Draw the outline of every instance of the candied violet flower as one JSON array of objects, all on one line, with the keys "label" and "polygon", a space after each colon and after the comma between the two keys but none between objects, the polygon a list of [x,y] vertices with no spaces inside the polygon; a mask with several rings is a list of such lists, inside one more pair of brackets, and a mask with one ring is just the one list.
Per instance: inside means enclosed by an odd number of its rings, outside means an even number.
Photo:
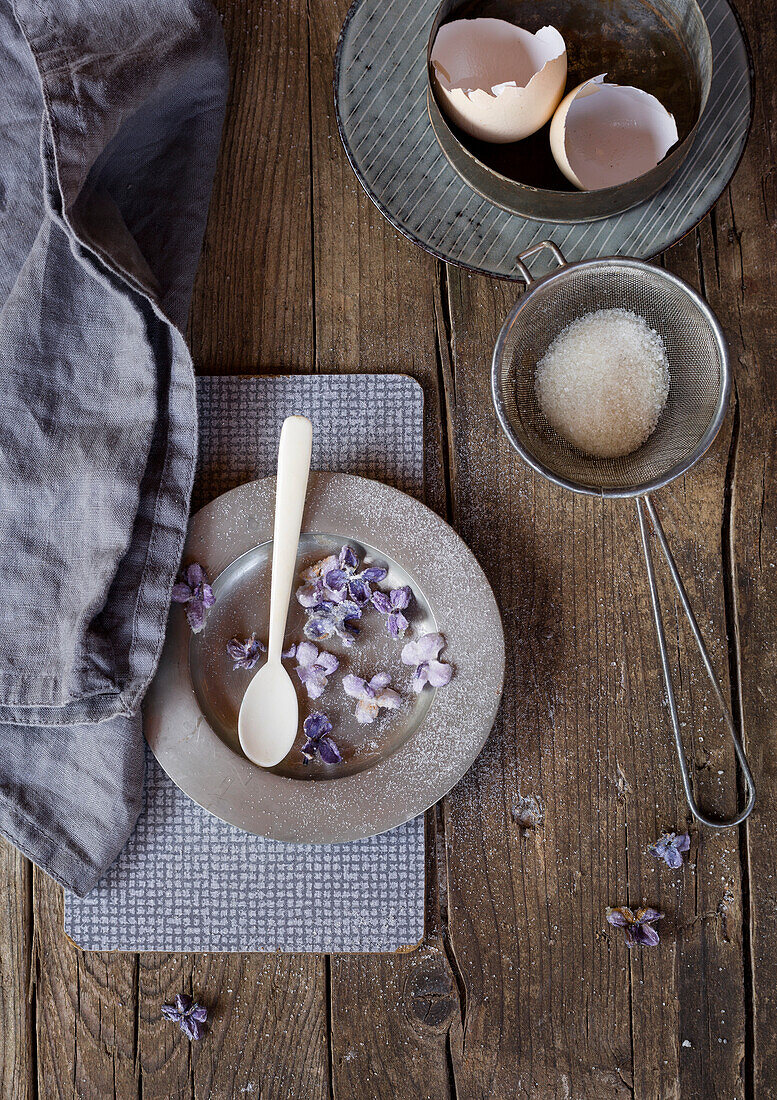
[{"label": "candied violet flower", "polygon": [[177,582],[172,588],[171,597],[173,601],[185,605],[185,611],[190,627],[194,633],[199,633],[204,628],[206,617],[206,611],[215,603],[215,598],[205,572],[201,565],[194,562],[183,571],[183,579]]},{"label": "candied violet flower", "polygon": [[307,609],[315,609],[324,602],[341,602],[340,593],[328,587],[325,581],[325,576],[338,566],[338,558],[334,555],[330,555],[307,568],[301,572],[302,585],[296,589],[295,595],[300,605]]},{"label": "candied violet flower", "polygon": [[391,681],[390,675],[386,672],[377,674],[368,682],[352,674],[346,675],[343,679],[343,687],[347,695],[358,700],[355,713],[357,721],[361,724],[371,724],[378,715],[380,709],[395,710],[401,705],[401,699],[397,692],[388,687]]},{"label": "candied violet flower", "polygon": [[372,594],[371,584],[383,581],[387,575],[387,570],[380,567],[367,567],[360,570],[358,557],[350,546],[343,545],[335,565],[323,574],[325,586],[331,591],[338,593],[341,599],[353,601],[360,606],[364,606],[370,601]]},{"label": "candied violet flower", "polygon": [[325,763],[332,764],[340,762],[342,758],[339,749],[331,737],[332,725],[328,718],[322,712],[313,712],[305,720],[303,724],[303,730],[307,738],[301,749],[306,764],[312,761],[317,753]]},{"label": "candied violet flower", "polygon": [[304,636],[313,641],[321,641],[336,637],[340,638],[346,646],[352,646],[358,633],[358,628],[355,624],[361,617],[363,609],[354,602],[346,600],[340,603],[326,601],[311,611],[304,627]]},{"label": "candied violet flower", "polygon": [[253,634],[241,641],[236,637],[226,642],[226,649],[229,656],[233,661],[233,670],[240,668],[247,670],[252,670],[262,655],[266,652],[266,646]]},{"label": "candied violet flower", "polygon": [[197,1003],[188,995],[182,993],[176,995],[174,1004],[163,1004],[161,1011],[163,1016],[167,1019],[177,1023],[190,1040],[199,1040],[203,1034],[203,1026],[207,1019],[208,1013],[205,1007]]},{"label": "candied violet flower", "polygon": [[690,847],[690,838],[689,834],[664,833],[653,843],[648,846],[648,851],[654,856],[665,861],[670,868],[677,869],[683,865],[683,853],[688,851]]},{"label": "candied violet flower", "polygon": [[322,695],[328,683],[328,677],[338,669],[339,663],[337,657],[325,651],[320,651],[310,642],[303,642],[295,647],[295,655],[297,662],[296,672],[299,679],[304,685],[309,698],[316,699]]},{"label": "candied violet flower", "polygon": [[663,918],[664,914],[651,907],[639,908],[634,912],[628,907],[620,907],[616,908],[608,907],[606,911],[606,919],[613,926],[623,928],[625,932],[625,940],[628,947],[641,946],[656,946],[659,942],[658,932],[652,927],[653,923]]},{"label": "candied violet flower", "polygon": [[388,594],[379,590],[372,594],[371,602],[379,612],[387,617],[387,630],[392,637],[397,638],[405,634],[409,626],[408,620],[403,613],[408,607],[412,598],[412,592],[409,586],[392,589]]},{"label": "candied violet flower", "polygon": [[403,663],[410,666],[415,666],[412,681],[413,690],[418,694],[427,683],[434,688],[444,686],[450,682],[453,674],[453,666],[437,659],[446,642],[444,636],[439,633],[429,633],[403,647],[401,658]]}]

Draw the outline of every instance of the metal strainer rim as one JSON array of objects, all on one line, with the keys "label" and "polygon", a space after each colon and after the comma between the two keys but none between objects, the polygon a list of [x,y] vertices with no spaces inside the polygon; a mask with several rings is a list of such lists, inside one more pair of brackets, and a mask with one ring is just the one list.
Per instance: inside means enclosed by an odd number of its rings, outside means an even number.
[{"label": "metal strainer rim", "polygon": [[[656,266],[633,258],[611,256],[598,259],[569,263],[527,284],[527,289],[507,316],[496,341],[492,359],[492,397],[499,422],[514,449],[533,470],[550,481],[575,493],[604,498],[631,498],[645,495],[662,487],[688,472],[708,451],[724,421],[730,396],[731,382],[728,348],[719,321],[705,300],[686,282],[674,274]],[[716,410],[704,434],[687,456],[670,467],[664,474],[630,487],[603,487],[570,480],[556,473],[524,446],[513,430],[506,408],[502,388],[502,354],[509,334],[534,294],[556,282],[564,282],[573,273],[585,273],[586,269],[598,272],[603,268],[615,266],[647,272],[672,284],[692,301],[709,324],[720,356],[721,382]]]}]

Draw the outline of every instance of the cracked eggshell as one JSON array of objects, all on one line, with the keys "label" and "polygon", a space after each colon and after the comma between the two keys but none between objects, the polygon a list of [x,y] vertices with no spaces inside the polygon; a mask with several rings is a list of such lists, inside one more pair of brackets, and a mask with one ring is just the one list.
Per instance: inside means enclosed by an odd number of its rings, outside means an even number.
[{"label": "cracked eggshell", "polygon": [[534,34],[503,20],[490,18],[457,20],[443,25],[437,33],[431,55],[435,83],[443,110],[453,122],[473,137],[495,143],[507,143],[520,140],[536,132],[550,119],[563,94],[567,71],[567,55],[563,37],[554,27],[545,26]]},{"label": "cracked eggshell", "polygon": [[603,74],[582,83],[564,98],[554,114],[550,129],[550,144],[555,161],[568,180],[580,190],[595,190],[627,183],[656,167],[679,138],[674,118],[654,96],[638,88],[607,83]]}]

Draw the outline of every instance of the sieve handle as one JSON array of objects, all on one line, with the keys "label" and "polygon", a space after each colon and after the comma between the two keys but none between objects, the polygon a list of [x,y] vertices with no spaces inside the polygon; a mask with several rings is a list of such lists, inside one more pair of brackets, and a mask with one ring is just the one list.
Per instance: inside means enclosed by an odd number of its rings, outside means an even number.
[{"label": "sieve handle", "polygon": [[[691,812],[703,824],[713,828],[727,828],[741,824],[750,814],[754,806],[756,794],[753,779],[741,741],[717,678],[697,621],[658,516],[648,495],[636,498],[640,529],[665,684],[684,790]],[[728,729],[737,760],[742,770],[746,789],[746,803],[733,818],[727,820],[710,818],[700,810],[694,798],[688,765],[683,746],[668,656],[662,616],[649,541],[645,511],[649,515],[656,536],[668,566]]]},{"label": "sieve handle", "polygon": [[560,266],[565,266],[567,262],[559,247],[549,240],[544,240],[526,249],[517,255],[516,266],[519,273],[528,287],[535,281],[530,271],[526,265],[525,261],[546,249],[550,251]]}]

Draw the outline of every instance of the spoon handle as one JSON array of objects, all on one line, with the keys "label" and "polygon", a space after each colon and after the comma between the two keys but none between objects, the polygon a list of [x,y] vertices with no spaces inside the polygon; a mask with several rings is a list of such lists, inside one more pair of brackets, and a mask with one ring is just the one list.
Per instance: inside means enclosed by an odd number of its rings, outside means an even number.
[{"label": "spoon handle", "polygon": [[279,444],[273,550],[268,653],[268,661],[280,660],[283,644],[292,585],[296,571],[296,560],[310,466],[312,442],[312,424],[306,417],[292,415],[283,422]]}]

